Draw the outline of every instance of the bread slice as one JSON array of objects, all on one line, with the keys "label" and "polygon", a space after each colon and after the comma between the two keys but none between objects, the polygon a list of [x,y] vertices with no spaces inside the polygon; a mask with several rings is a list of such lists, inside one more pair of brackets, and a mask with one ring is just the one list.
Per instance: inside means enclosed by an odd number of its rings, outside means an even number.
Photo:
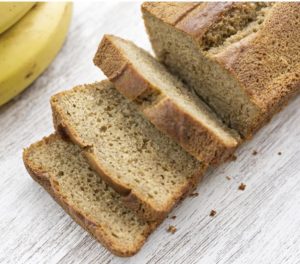
[{"label": "bread slice", "polygon": [[163,65],[162,65],[147,52],[138,47],[133,43],[111,35],[104,35],[94,59],[95,64],[100,67],[107,76],[121,93],[139,105],[145,117],[151,121],[157,128],[173,139],[191,154],[199,160],[208,164],[213,163],[219,163],[229,158],[236,148],[239,142],[239,135],[234,131],[227,128],[219,119],[200,99],[195,93],[191,92],[174,76],[169,73]]},{"label": "bread slice", "polygon": [[63,141],[58,135],[51,135],[25,149],[23,155],[24,164],[32,178],[45,188],[49,193],[63,208],[70,216],[108,249],[118,256],[130,256],[136,253],[142,246],[148,236],[155,227],[156,223],[148,223],[139,219],[132,211],[124,206],[119,195],[111,188],[90,168],[85,159],[81,154],[81,149],[77,146],[70,142]]},{"label": "bread slice", "polygon": [[135,106],[124,98],[108,80],[98,83],[77,87],[69,91],[60,93],[52,97],[51,102],[56,129],[62,133],[68,135],[71,140],[82,148],[83,152],[91,166],[118,192],[123,196],[123,200],[126,205],[136,211],[144,218],[148,220],[155,220],[164,218],[175,204],[187,192],[195,187],[205,169],[205,165],[197,161],[174,142],[160,132],[137,112]]},{"label": "bread slice", "polygon": [[166,65],[170,71],[178,75],[201,96],[204,101],[219,115],[228,126],[236,130],[246,138],[249,137],[287,103],[288,99],[292,97],[299,91],[300,83],[300,30],[299,23],[300,3],[268,3],[264,2],[250,3],[235,3],[231,2],[213,3],[196,3],[148,2],[143,4],[142,9],[145,23],[153,48],[158,59]]}]

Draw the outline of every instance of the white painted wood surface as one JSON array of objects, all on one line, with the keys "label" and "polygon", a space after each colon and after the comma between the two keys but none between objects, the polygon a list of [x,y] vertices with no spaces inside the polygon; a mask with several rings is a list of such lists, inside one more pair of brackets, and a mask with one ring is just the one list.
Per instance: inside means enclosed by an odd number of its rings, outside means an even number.
[{"label": "white painted wood surface", "polygon": [[[135,257],[123,259],[113,256],[70,219],[42,188],[32,181],[26,172],[21,159],[22,149],[42,137],[52,132],[51,113],[49,103],[49,99],[52,94],[79,84],[92,82],[103,78],[98,69],[93,66],[92,59],[99,41],[104,33],[113,33],[133,40],[150,51],[150,45],[145,34],[138,3],[103,3],[76,3],[73,21],[68,39],[64,47],[52,65],[35,83],[15,100],[0,109],[0,263],[166,263],[270,263],[274,264],[289,263],[300,263],[300,113],[299,109],[300,98],[295,98],[285,110],[279,114],[249,142],[237,151],[237,161],[225,164],[207,175],[198,189],[199,196],[187,199],[175,209],[171,216],[176,215],[177,219],[167,219],[149,239],[140,252]],[[166,228],[172,224],[179,230],[174,234],[167,233]],[[246,183],[246,188],[243,192],[237,189],[241,182]],[[213,218],[209,216],[211,209],[215,209],[218,213]],[[255,150],[259,153],[255,156],[251,154]],[[231,176],[232,180],[227,180],[225,176]]]}]

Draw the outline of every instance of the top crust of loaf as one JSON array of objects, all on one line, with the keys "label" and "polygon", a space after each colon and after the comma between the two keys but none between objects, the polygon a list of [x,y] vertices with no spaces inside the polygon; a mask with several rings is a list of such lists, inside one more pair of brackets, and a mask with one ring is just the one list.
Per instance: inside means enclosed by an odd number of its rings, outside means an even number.
[{"label": "top crust of loaf", "polygon": [[[276,112],[280,110],[294,94],[298,92],[300,87],[300,34],[300,3],[275,3],[268,14],[258,31],[228,46],[219,53],[209,56],[223,67],[240,83],[240,87],[248,94],[250,99],[260,110],[262,114],[262,119],[269,118]],[[244,3],[210,3],[200,4],[191,9],[183,4],[175,9],[171,4],[165,3],[144,3],[142,7],[143,12],[149,14],[183,32],[194,39],[201,48],[204,34],[219,21],[222,20],[223,14],[227,11],[236,8],[243,8]],[[169,12],[176,12],[177,19],[169,19]]]},{"label": "top crust of loaf", "polygon": [[86,215],[75,206],[61,193],[59,184],[56,179],[57,176],[52,173],[38,163],[37,163],[31,157],[36,151],[42,148],[46,148],[53,143],[72,144],[64,142],[59,135],[53,134],[32,145],[23,151],[23,160],[27,170],[34,180],[38,182],[62,207],[70,216],[108,249],[115,254],[119,256],[132,256],[142,247],[147,237],[156,226],[158,223],[152,223],[141,228],[141,236],[136,240],[134,244],[130,244],[125,245],[109,234],[106,230],[107,227],[100,224],[91,217]]},{"label": "top crust of loaf", "polygon": [[[146,106],[142,105],[140,108],[146,117],[160,130],[172,138],[191,154],[201,161],[207,164],[217,164],[229,158],[239,144],[239,136],[235,133],[224,127],[221,123],[217,123],[217,116],[214,120],[223,132],[222,136],[207,125],[204,120],[201,120],[190,113],[175,101],[174,98],[167,95],[150,81],[138,70],[134,64],[121,48],[119,43],[123,42],[134,47],[138,51],[145,52],[137,47],[132,43],[111,35],[104,35],[94,59],[94,63],[103,70],[106,75],[115,85],[118,90],[125,96],[139,104],[140,101],[146,100]],[[149,54],[149,60],[154,60]],[[162,69],[157,69],[162,71],[165,70],[161,64]],[[181,85],[177,83],[173,85]]]},{"label": "top crust of loaf", "polygon": [[148,11],[154,14],[159,18],[165,22],[172,25],[175,25],[181,20],[189,13],[198,6],[203,4],[195,2],[194,3],[190,2],[146,2],[142,4],[142,10]]}]

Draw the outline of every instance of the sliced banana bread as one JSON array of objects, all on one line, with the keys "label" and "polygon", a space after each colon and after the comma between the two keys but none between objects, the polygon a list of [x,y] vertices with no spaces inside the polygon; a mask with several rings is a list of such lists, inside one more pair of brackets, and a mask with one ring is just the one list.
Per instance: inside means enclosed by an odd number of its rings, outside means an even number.
[{"label": "sliced banana bread", "polygon": [[83,152],[91,166],[118,192],[123,196],[123,200],[126,205],[135,210],[144,218],[150,220],[161,219],[165,217],[178,200],[182,198],[184,194],[195,187],[205,169],[205,165],[201,163],[187,153],[178,145],[160,132],[149,122],[138,113],[135,106],[126,99],[114,88],[113,84],[106,80],[96,84],[81,86],[58,94],[52,97],[51,102],[56,129],[62,133],[68,135],[71,140],[82,148]]},{"label": "sliced banana bread", "polygon": [[150,232],[156,227],[155,223],[150,224],[139,219],[132,210],[129,209],[122,203],[120,195],[107,185],[90,167],[81,153],[81,149],[72,143],[64,141],[57,135],[51,135],[25,149],[23,155],[24,163],[28,171],[33,178],[48,191],[51,196],[57,201],[72,218],[92,235],[108,249],[119,256],[129,256],[134,254],[141,248]]},{"label": "sliced banana bread", "polygon": [[202,97],[205,102],[223,119],[228,126],[237,130],[245,137],[249,137],[278,111],[283,107],[286,103],[300,88],[300,3],[235,3],[231,2],[217,3],[194,3],[151,2],[143,4],[142,8],[145,24],[154,50],[159,60],[165,64],[172,72],[177,74]]},{"label": "sliced banana bread", "polygon": [[94,59],[95,64],[100,67],[107,76],[121,93],[138,104],[144,115],[148,119],[160,130],[173,139],[191,154],[201,161],[208,163],[219,163],[230,157],[237,146],[240,138],[236,132],[227,128],[217,117],[200,99],[195,93],[191,92],[174,76],[169,73],[163,65],[162,65],[147,52],[138,47],[133,43],[111,35],[105,35],[101,42]]}]

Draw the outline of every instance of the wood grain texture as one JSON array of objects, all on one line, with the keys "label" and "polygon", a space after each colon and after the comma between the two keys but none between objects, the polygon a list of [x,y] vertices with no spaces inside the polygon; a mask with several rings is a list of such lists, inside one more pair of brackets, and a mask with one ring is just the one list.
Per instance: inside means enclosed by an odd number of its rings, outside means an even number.
[{"label": "wood grain texture", "polygon": [[[237,150],[237,160],[223,165],[207,174],[197,191],[199,196],[187,199],[172,212],[171,216],[176,215],[176,219],[167,219],[150,238],[141,251],[135,257],[124,259],[113,256],[71,220],[55,202],[27,175],[21,159],[22,148],[53,132],[49,99],[52,94],[70,88],[75,85],[103,79],[103,76],[93,64],[92,59],[103,33],[117,34],[122,37],[129,38],[150,51],[150,47],[141,18],[139,3],[76,3],[74,17],[68,40],[57,58],[44,74],[28,89],[17,98],[0,109],[0,263],[150,263],[270,263],[275,264],[300,263],[300,113],[299,109],[300,98],[295,98],[285,110],[279,114],[250,141]],[[175,225],[178,231],[174,234],[165,232],[169,225]],[[237,188],[242,182],[246,184],[246,189],[242,192]],[[208,215],[213,208],[217,213],[213,218]],[[251,155],[254,150],[258,151],[257,155]],[[231,181],[225,178],[230,175]]]}]

